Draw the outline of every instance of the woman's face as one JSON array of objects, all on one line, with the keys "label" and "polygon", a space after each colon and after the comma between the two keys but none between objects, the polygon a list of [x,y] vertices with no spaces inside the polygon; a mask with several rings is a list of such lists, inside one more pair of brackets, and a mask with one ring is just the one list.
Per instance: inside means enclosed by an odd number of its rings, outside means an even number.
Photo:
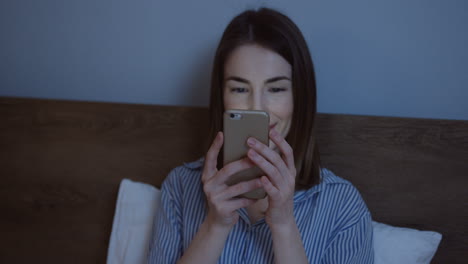
[{"label": "woman's face", "polygon": [[[292,72],[291,65],[280,55],[268,49],[262,47],[258,45],[251,44],[249,45],[243,45],[237,48],[230,54],[225,63],[224,68],[224,104],[226,109],[257,110],[262,110],[266,112],[270,115],[270,128],[274,127],[284,138],[290,130],[293,111],[293,104],[292,83],[291,78]],[[270,139],[269,146],[275,148],[274,143]]]}]

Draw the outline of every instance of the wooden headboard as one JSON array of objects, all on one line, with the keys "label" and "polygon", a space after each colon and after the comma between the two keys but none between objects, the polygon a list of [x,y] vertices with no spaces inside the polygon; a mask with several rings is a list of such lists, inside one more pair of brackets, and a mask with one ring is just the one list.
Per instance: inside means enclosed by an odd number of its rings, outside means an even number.
[{"label": "wooden headboard", "polygon": [[[159,186],[170,169],[203,156],[203,146],[208,124],[206,108],[46,100],[0,97],[0,263],[105,263],[119,183],[125,177]],[[318,114],[318,139],[323,165],[342,177],[352,181],[364,197],[376,221],[394,225],[437,231],[443,234],[443,240],[432,263],[466,263],[468,256],[468,121],[457,121],[323,114]]]}]

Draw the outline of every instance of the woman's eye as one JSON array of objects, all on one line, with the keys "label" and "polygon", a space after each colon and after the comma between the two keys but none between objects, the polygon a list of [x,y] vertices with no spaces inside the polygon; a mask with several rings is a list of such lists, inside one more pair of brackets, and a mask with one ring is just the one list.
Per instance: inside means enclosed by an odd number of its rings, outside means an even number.
[{"label": "woman's eye", "polygon": [[248,91],[247,90],[246,88],[241,88],[235,87],[237,88],[231,88],[231,92],[239,93],[243,93]]},{"label": "woman's eye", "polygon": [[286,88],[270,88],[269,90],[274,93],[283,92],[281,91],[286,91]]}]

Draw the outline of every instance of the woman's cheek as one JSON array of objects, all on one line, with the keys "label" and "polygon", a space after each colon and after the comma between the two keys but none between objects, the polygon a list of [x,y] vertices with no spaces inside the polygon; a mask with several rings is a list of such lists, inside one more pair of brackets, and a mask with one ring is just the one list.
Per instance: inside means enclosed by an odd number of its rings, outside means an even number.
[{"label": "woman's cheek", "polygon": [[283,121],[287,121],[292,115],[292,107],[291,107],[286,103],[288,102],[279,102],[275,104],[275,105],[271,112],[272,112]]},{"label": "woman's cheek", "polygon": [[225,96],[224,103],[226,109],[245,109],[245,98],[243,98],[240,96],[232,95]]}]

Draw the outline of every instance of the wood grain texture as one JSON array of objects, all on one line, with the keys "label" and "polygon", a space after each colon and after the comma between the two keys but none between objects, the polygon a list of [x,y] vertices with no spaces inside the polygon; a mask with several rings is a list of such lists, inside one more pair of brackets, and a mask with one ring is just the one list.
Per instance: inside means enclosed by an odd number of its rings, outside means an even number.
[{"label": "wood grain texture", "polygon": [[442,242],[432,263],[465,263],[468,258],[468,174],[468,122],[464,121],[379,117],[340,115],[320,114],[319,119],[318,139],[323,166],[331,169],[338,175],[349,180],[359,189],[371,212],[374,220],[394,225],[439,232],[443,234]]},{"label": "wood grain texture", "polygon": [[2,98],[0,102],[0,209],[2,213],[0,220],[0,263],[30,263],[33,259],[46,263],[105,263],[113,216],[119,184],[123,177],[159,186],[170,170],[185,161],[194,160],[203,155],[201,148],[207,124],[207,109],[136,105]]},{"label": "wood grain texture", "polygon": [[[105,263],[119,182],[125,177],[159,186],[170,170],[183,162],[192,161],[204,155],[202,147],[205,142],[208,122],[207,109],[203,108],[45,100],[0,97],[0,211],[0,263],[28,263],[33,262],[64,263]],[[366,201],[376,221],[396,225],[441,232],[444,237],[433,263],[464,263],[468,257],[468,197],[467,193],[468,149],[468,121],[458,121],[319,114],[318,138],[323,165],[342,177],[354,183]]]}]

